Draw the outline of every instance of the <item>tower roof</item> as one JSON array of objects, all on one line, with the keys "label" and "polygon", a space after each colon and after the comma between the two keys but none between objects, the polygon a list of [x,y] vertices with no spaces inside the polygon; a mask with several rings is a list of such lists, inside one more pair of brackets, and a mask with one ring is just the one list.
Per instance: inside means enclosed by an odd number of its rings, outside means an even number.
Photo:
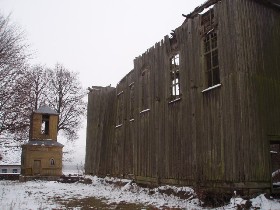
[{"label": "tower roof", "polygon": [[46,114],[50,114],[57,115],[59,114],[54,110],[47,106],[41,106],[40,108],[34,111],[34,113]]}]

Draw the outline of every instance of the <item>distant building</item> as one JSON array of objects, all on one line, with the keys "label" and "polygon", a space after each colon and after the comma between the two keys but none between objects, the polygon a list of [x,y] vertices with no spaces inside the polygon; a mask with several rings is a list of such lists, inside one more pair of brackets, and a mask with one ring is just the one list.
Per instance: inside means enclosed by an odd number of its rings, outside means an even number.
[{"label": "distant building", "polygon": [[21,165],[2,165],[1,163],[0,168],[0,180],[18,180],[21,172]]},{"label": "distant building", "polygon": [[0,158],[0,179],[18,179],[21,172],[20,158],[21,150],[20,142],[14,140],[11,136],[7,135],[2,135],[0,138],[0,153],[2,158]]},{"label": "distant building", "polygon": [[29,142],[23,145],[22,146],[22,150],[21,163],[22,167],[21,174],[25,176],[57,177],[62,175],[62,151],[63,145],[57,142],[58,113],[46,106],[43,106],[38,109],[32,113],[31,120]]},{"label": "distant building", "polygon": [[8,174],[6,173],[11,174],[20,174],[21,172],[21,165],[0,165],[0,174]]},{"label": "distant building", "polygon": [[185,16],[185,21],[168,36],[134,59],[134,68],[118,84],[116,88],[92,86],[88,95],[87,138],[85,168],[87,174],[103,176],[132,177],[136,182],[158,184],[190,185],[200,188],[232,191],[237,190],[247,193],[276,191],[276,185],[272,185],[272,173],[279,169],[280,164],[275,162],[279,153],[280,135],[280,4],[277,0],[209,0],[189,14]]}]

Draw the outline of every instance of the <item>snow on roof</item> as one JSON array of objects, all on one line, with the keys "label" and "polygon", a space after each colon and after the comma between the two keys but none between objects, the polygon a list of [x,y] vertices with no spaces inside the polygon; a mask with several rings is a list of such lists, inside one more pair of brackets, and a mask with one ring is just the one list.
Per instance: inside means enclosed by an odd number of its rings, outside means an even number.
[{"label": "snow on roof", "polygon": [[0,160],[0,165],[20,165],[21,163],[21,146],[19,142],[9,138],[0,138],[0,153],[2,157],[2,160]]},{"label": "snow on roof", "polygon": [[56,141],[50,140],[32,140],[23,145],[27,145],[40,146],[52,146],[63,147],[64,145]]},{"label": "snow on roof", "polygon": [[[15,164],[0,164],[0,166],[11,167],[19,166],[20,168],[21,164],[17,164],[19,163]],[[0,173],[1,173],[1,172],[0,171]]]},{"label": "snow on roof", "polygon": [[55,110],[54,110],[47,106],[43,106],[38,109],[34,111],[34,113],[49,114],[59,115],[58,114]]}]

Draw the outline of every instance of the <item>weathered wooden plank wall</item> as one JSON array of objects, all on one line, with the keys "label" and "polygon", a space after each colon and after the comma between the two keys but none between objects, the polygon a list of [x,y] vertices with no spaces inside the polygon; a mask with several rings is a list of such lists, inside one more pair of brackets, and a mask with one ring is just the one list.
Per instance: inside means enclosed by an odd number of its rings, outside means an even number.
[{"label": "weathered wooden plank wall", "polygon": [[112,145],[112,138],[114,129],[111,125],[115,123],[114,105],[115,99],[115,88],[109,87],[104,88],[98,87],[93,87],[92,91],[88,95],[88,102],[87,125],[86,153],[85,166],[85,170],[87,174],[111,174],[113,166],[114,166],[113,161],[114,156],[113,155],[114,145]]},{"label": "weathered wooden plank wall", "polygon": [[[269,141],[271,136],[277,139],[280,135],[280,61],[280,15],[279,10],[264,5],[252,0],[224,0],[214,4],[214,20],[217,26],[220,78],[221,86],[205,92],[206,84],[205,64],[203,50],[203,33],[200,22],[200,15],[187,19],[180,27],[175,30],[178,48],[172,47],[168,36],[134,60],[134,69],[119,82],[116,89],[106,87],[89,93],[86,162],[86,172],[100,175],[129,176],[133,174],[136,180],[144,182],[199,185],[207,187],[270,188],[271,175],[270,166]],[[180,100],[170,101],[170,57],[177,52],[180,56]]]}]

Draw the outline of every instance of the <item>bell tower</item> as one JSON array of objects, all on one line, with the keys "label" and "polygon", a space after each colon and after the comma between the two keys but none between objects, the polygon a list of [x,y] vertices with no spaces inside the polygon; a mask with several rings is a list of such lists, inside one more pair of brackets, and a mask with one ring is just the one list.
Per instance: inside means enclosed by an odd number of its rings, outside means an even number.
[{"label": "bell tower", "polygon": [[58,117],[58,113],[46,106],[43,106],[33,112],[31,116],[31,120],[30,131],[29,139],[30,141],[35,140],[50,140],[57,141],[57,133]]},{"label": "bell tower", "polygon": [[43,106],[33,112],[31,116],[30,123],[29,140],[26,144],[22,145],[21,168],[21,176],[22,174],[21,180],[26,180],[31,179],[35,177],[38,178],[38,177],[50,180],[55,180],[62,175],[62,151],[63,145],[57,142],[58,123],[59,115],[58,113],[49,107]]}]

